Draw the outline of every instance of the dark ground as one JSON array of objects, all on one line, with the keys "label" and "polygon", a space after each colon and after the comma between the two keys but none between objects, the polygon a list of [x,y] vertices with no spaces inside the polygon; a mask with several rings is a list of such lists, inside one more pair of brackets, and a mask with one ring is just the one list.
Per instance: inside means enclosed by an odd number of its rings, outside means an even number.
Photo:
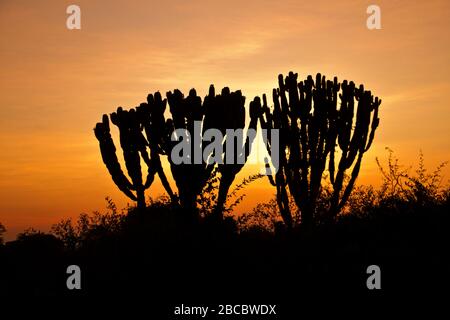
[{"label": "dark ground", "polygon": [[[391,212],[385,208],[365,217],[348,216],[331,225],[321,225],[309,230],[298,228],[289,232],[280,228],[274,234],[255,228],[239,233],[234,221],[230,218],[219,224],[206,220],[194,222],[186,219],[184,213],[163,205],[155,205],[142,212],[133,210],[120,221],[118,229],[110,230],[104,226],[96,226],[74,241],[72,246],[51,234],[29,233],[0,247],[1,295],[20,298],[25,296],[68,297],[93,298],[97,297],[144,298],[162,314],[161,319],[169,315],[177,304],[224,304],[228,303],[249,304],[279,304],[281,314],[299,312],[311,302],[324,302],[330,300],[354,301],[354,298],[372,299],[405,297],[448,296],[449,270],[449,202],[441,204]],[[82,273],[82,290],[68,290],[66,286],[66,267],[73,264],[80,266]],[[366,268],[373,263],[381,268],[381,290],[368,290],[366,284]]]}]

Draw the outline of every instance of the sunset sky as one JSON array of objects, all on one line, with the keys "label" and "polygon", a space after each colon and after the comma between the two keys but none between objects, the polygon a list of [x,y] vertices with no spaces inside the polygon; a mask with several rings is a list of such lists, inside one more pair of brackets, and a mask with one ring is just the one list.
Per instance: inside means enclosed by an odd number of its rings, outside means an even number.
[{"label": "sunset sky", "polygon": [[[212,82],[218,89],[225,85],[242,90],[248,101],[256,95],[269,92],[277,85],[277,74],[295,71],[302,78],[318,72],[363,84],[383,100],[380,112],[381,122],[372,148],[365,156],[359,183],[379,185],[380,179],[375,162],[376,155],[384,159],[386,146],[392,148],[405,165],[417,164],[418,153],[422,149],[429,169],[450,158],[450,99],[450,4],[448,0],[325,1],[319,0],[271,1],[255,0],[223,1],[201,0],[131,1],[127,0],[49,1],[0,0],[0,221],[8,228],[7,240],[13,239],[17,233],[28,227],[46,230],[63,217],[76,217],[79,213],[104,209],[106,196],[110,196],[121,209],[129,201],[115,186],[101,160],[97,141],[92,130],[103,114],[113,111],[117,106],[134,107],[144,100],[149,92],[171,90],[178,87],[186,92],[194,86],[202,97]],[[268,200],[274,192],[265,179],[246,189],[247,197],[237,211],[249,210],[258,202]],[[369,31],[366,26],[366,9],[371,3],[381,6],[382,29]],[[75,3],[81,7],[81,30],[67,30],[66,25],[66,7]],[[155,196],[163,192],[158,180],[148,193]],[[254,167],[246,167],[235,182],[256,171]],[[446,182],[450,177],[450,169],[444,171]]]}]

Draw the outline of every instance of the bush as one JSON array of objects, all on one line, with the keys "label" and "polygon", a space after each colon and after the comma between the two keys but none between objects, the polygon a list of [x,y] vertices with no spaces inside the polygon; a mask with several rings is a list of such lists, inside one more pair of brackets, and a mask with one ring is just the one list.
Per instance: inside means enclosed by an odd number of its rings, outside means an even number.
[{"label": "bush", "polygon": [[3,235],[6,231],[6,229],[2,223],[0,223],[0,245],[3,245],[4,242]]},{"label": "bush", "polygon": [[123,209],[121,214],[119,213],[115,204],[109,197],[106,198],[107,206],[107,211],[103,213],[96,211],[91,215],[84,213],[80,214],[75,224],[71,218],[61,220],[59,223],[53,225],[50,232],[63,242],[66,248],[73,250],[81,246],[85,242],[110,235],[113,235],[120,232],[125,216],[124,212],[128,211],[130,208]]}]

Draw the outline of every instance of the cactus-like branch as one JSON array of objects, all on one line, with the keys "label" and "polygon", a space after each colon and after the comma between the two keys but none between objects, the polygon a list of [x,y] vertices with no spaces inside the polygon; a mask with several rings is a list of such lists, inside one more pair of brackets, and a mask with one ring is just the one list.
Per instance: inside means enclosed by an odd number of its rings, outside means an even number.
[{"label": "cactus-like branch", "polygon": [[[298,75],[290,72],[285,79],[281,74],[278,78],[278,88],[273,90],[273,110],[267,107],[265,95],[263,98],[263,113],[260,117],[261,128],[274,128],[280,130],[280,151],[279,160],[280,166],[275,178],[269,177],[270,181],[277,186],[277,199],[282,199],[288,185],[289,191],[301,213],[302,223],[308,225],[313,222],[317,199],[320,193],[323,174],[328,160],[328,169],[333,191],[330,206],[331,217],[334,217],[345,204],[352,190],[359,172],[363,155],[371,146],[379,123],[378,110],[381,100],[375,98],[361,86],[356,89],[353,82],[344,81],[340,84],[335,76],[332,82],[320,74],[316,75],[315,82],[310,75],[303,81],[297,82]],[[353,166],[351,177],[344,189],[345,172]],[[335,165],[336,146],[339,146],[341,155],[337,169]],[[286,208],[285,204],[278,204],[285,223]],[[269,137],[265,142],[270,156],[271,154],[271,141]],[[355,117],[355,98],[358,103]],[[338,96],[341,102],[338,109]]]},{"label": "cactus-like branch", "polygon": [[124,174],[121,168],[120,164],[116,155],[116,149],[110,133],[109,119],[107,115],[103,115],[102,122],[96,124],[94,131],[100,145],[100,149],[103,161],[112,177],[113,180],[120,190],[132,200],[137,201],[136,197],[131,191],[134,187]]},{"label": "cactus-like branch", "polygon": [[[170,129],[166,131],[171,134],[174,129],[187,129],[191,136],[191,156],[199,147],[204,155],[206,146],[202,141],[205,131],[213,128],[219,130],[225,138],[229,129],[244,129],[245,123],[245,98],[240,91],[232,92],[227,87],[223,88],[221,94],[216,95],[214,86],[211,85],[208,93],[203,102],[194,89],[192,89],[186,99],[180,90],[166,93],[173,119],[166,124]],[[196,200],[211,174],[215,164],[207,162],[203,156],[199,163],[181,164],[176,164],[170,159],[172,173],[179,191],[182,206],[190,210],[195,210]],[[215,213],[221,217],[229,189],[236,175],[240,171],[244,164],[236,164],[238,156],[243,158],[246,163],[254,137],[248,137],[245,142],[234,139],[234,146],[232,152],[234,159],[234,164],[219,164],[219,171],[221,175],[218,198]],[[258,106],[255,100],[251,105],[251,119],[248,129],[256,130],[258,115]],[[226,159],[227,155],[226,138],[222,146],[223,154],[217,155],[209,154],[206,158],[212,157]],[[201,132],[195,130],[195,121],[201,122]],[[175,144],[166,136],[169,145],[168,154]],[[238,149],[238,145],[244,145],[244,151]],[[201,146],[196,145],[201,142]]]},{"label": "cactus-like branch", "polygon": [[[116,154],[116,150],[110,133],[109,120],[107,115],[103,115],[103,121],[95,126],[95,134],[99,142],[103,160],[114,181],[121,191],[133,200],[137,202],[139,208],[145,208],[145,190],[151,186],[157,173],[160,177],[162,183],[172,200],[176,202],[176,198],[169,185],[160,160],[160,154],[164,154],[164,147],[167,143],[164,139],[165,122],[164,113],[166,101],[161,99],[161,95],[157,93],[154,95],[149,95],[147,99],[147,103],[143,103],[134,109],[127,111],[120,107],[115,112],[110,115],[111,121],[119,129],[120,139],[120,143],[123,153],[123,157],[128,175],[131,179],[131,183],[122,171]],[[143,181],[141,169],[141,158],[148,168],[145,183]]]}]

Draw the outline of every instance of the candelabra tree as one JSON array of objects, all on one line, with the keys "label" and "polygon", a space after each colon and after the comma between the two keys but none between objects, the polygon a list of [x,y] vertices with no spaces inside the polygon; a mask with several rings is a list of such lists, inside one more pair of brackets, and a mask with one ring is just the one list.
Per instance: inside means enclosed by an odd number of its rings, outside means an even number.
[{"label": "candelabra tree", "polygon": [[[123,172],[116,153],[116,148],[110,132],[110,124],[108,115],[103,115],[102,122],[96,124],[94,131],[99,142],[102,159],[118,188],[131,199],[137,202],[139,208],[145,208],[145,190],[149,188],[154,180],[155,174],[159,175],[163,185],[171,198],[175,200],[175,196],[172,191],[165,174],[160,159],[160,154],[164,154],[162,146],[164,142],[162,132],[165,126],[164,113],[166,101],[161,99],[161,94],[157,93],[153,96],[152,94],[148,95],[147,103],[142,103],[139,107],[131,109],[127,111],[120,107],[116,111],[110,115],[111,122],[118,127],[120,136],[120,145],[122,149],[126,168],[131,181]],[[148,168],[146,182],[143,181],[141,167],[141,158]]]},{"label": "candelabra tree", "polygon": [[[301,224],[308,225],[314,223],[317,199],[320,193],[323,174],[328,163],[329,178],[333,189],[327,218],[334,219],[346,202],[353,188],[360,169],[364,153],[370,148],[379,122],[378,111],[381,100],[372,96],[371,92],[364,89],[363,84],[357,89],[354,83],[345,81],[339,83],[336,77],[331,81],[317,73],[315,82],[310,75],[305,81],[297,82],[297,74],[290,72],[286,78],[279,76],[279,87],[273,90],[273,108],[268,108],[266,96],[263,96],[262,112],[259,118],[262,128],[279,130],[278,168],[274,176],[269,175],[270,183],[276,187],[278,207],[284,221],[288,226],[292,226],[292,215],[289,209],[289,193],[301,213]],[[273,138],[269,134],[265,141],[267,149],[273,161]],[[340,156],[338,164],[336,171],[336,158]],[[341,101],[338,108],[338,96]]]},{"label": "candelabra tree", "polygon": [[[219,165],[220,181],[215,213],[216,216],[221,217],[229,189],[237,174],[246,162],[255,136],[250,134],[243,143],[241,134],[230,136],[228,129],[232,129],[234,134],[236,129],[245,129],[245,98],[240,91],[230,92],[228,87],[223,88],[221,94],[216,95],[214,86],[210,86],[209,93],[205,98],[203,102],[194,89],[192,89],[186,99],[179,89],[167,94],[172,119],[168,124],[169,129],[165,132],[187,132],[184,138],[190,139],[189,162],[177,163],[170,157],[171,170],[178,189],[182,206],[190,210],[195,209],[197,198],[202,191],[211,175],[215,164]],[[211,130],[219,131],[221,137],[226,138],[222,141],[210,141],[216,144],[220,144],[221,148],[212,148],[205,143],[216,138],[210,136]],[[256,131],[257,117],[257,109],[252,101],[250,109],[251,117],[249,127]],[[174,148],[176,143],[167,137],[170,146]],[[227,146],[227,142],[233,141],[232,146]]]},{"label": "candelabra tree", "polygon": [[[217,105],[224,110],[223,115],[216,127],[220,130],[225,139],[223,145],[223,163],[219,163],[219,170],[221,177],[215,214],[221,218],[229,189],[236,176],[243,167],[246,162],[251,151],[251,147],[256,136],[257,124],[261,109],[261,105],[259,97],[250,102],[249,108],[250,120],[246,132],[244,134],[246,113],[245,112],[245,98],[240,91],[230,93],[227,87],[222,92],[217,101]],[[214,112],[214,104],[209,101],[207,105],[207,115]],[[213,126],[209,122],[208,127]]]},{"label": "candelabra tree", "polygon": [[[201,155],[201,159],[197,159],[199,147],[201,149],[201,134],[200,127],[195,128],[198,124],[202,122],[205,114],[201,99],[197,94],[195,89],[191,89],[188,96],[184,97],[183,93],[179,90],[175,90],[167,93],[167,97],[169,104],[172,118],[168,120],[166,130],[167,152],[171,155],[175,145],[179,143],[178,140],[171,139],[173,135],[181,135],[184,142],[188,144],[187,154],[182,155],[185,159],[181,162],[174,161],[173,157],[169,156],[170,168],[178,190],[181,206],[191,212],[195,212],[197,195],[198,196],[211,175],[214,165],[203,161],[203,156]],[[178,139],[177,136],[173,136]]]},{"label": "candelabra tree", "polygon": [[[100,145],[102,159],[118,188],[132,200],[137,201],[138,207],[145,207],[145,191],[153,183],[155,175],[158,174],[165,189],[174,202],[178,203],[189,212],[196,212],[196,202],[212,173],[214,166],[218,163],[221,176],[215,213],[221,218],[229,189],[236,176],[247,160],[256,131],[245,138],[241,135],[232,135],[233,146],[227,146],[227,136],[232,134],[226,129],[245,129],[245,98],[240,91],[230,92],[229,88],[223,88],[222,93],[216,96],[214,86],[211,86],[203,102],[193,88],[186,98],[179,89],[167,93],[167,99],[162,99],[160,92],[148,95],[147,102],[127,111],[120,108],[109,116],[104,114],[102,122],[98,123],[94,130]],[[123,172],[116,153],[116,149],[110,131],[109,117],[119,130],[121,146],[129,178]],[[247,129],[256,130],[261,105],[257,97],[250,105],[250,122]],[[178,190],[178,197],[173,193],[161,163],[161,155],[167,155],[171,172]],[[181,141],[188,146],[186,155],[181,155],[182,161],[173,158],[174,149]],[[216,138],[206,131],[211,129],[217,131],[224,140],[214,141],[220,148],[213,148],[205,143]],[[144,184],[141,172],[141,158],[147,166],[147,177]],[[168,101],[171,117],[166,120],[164,115]]]}]

